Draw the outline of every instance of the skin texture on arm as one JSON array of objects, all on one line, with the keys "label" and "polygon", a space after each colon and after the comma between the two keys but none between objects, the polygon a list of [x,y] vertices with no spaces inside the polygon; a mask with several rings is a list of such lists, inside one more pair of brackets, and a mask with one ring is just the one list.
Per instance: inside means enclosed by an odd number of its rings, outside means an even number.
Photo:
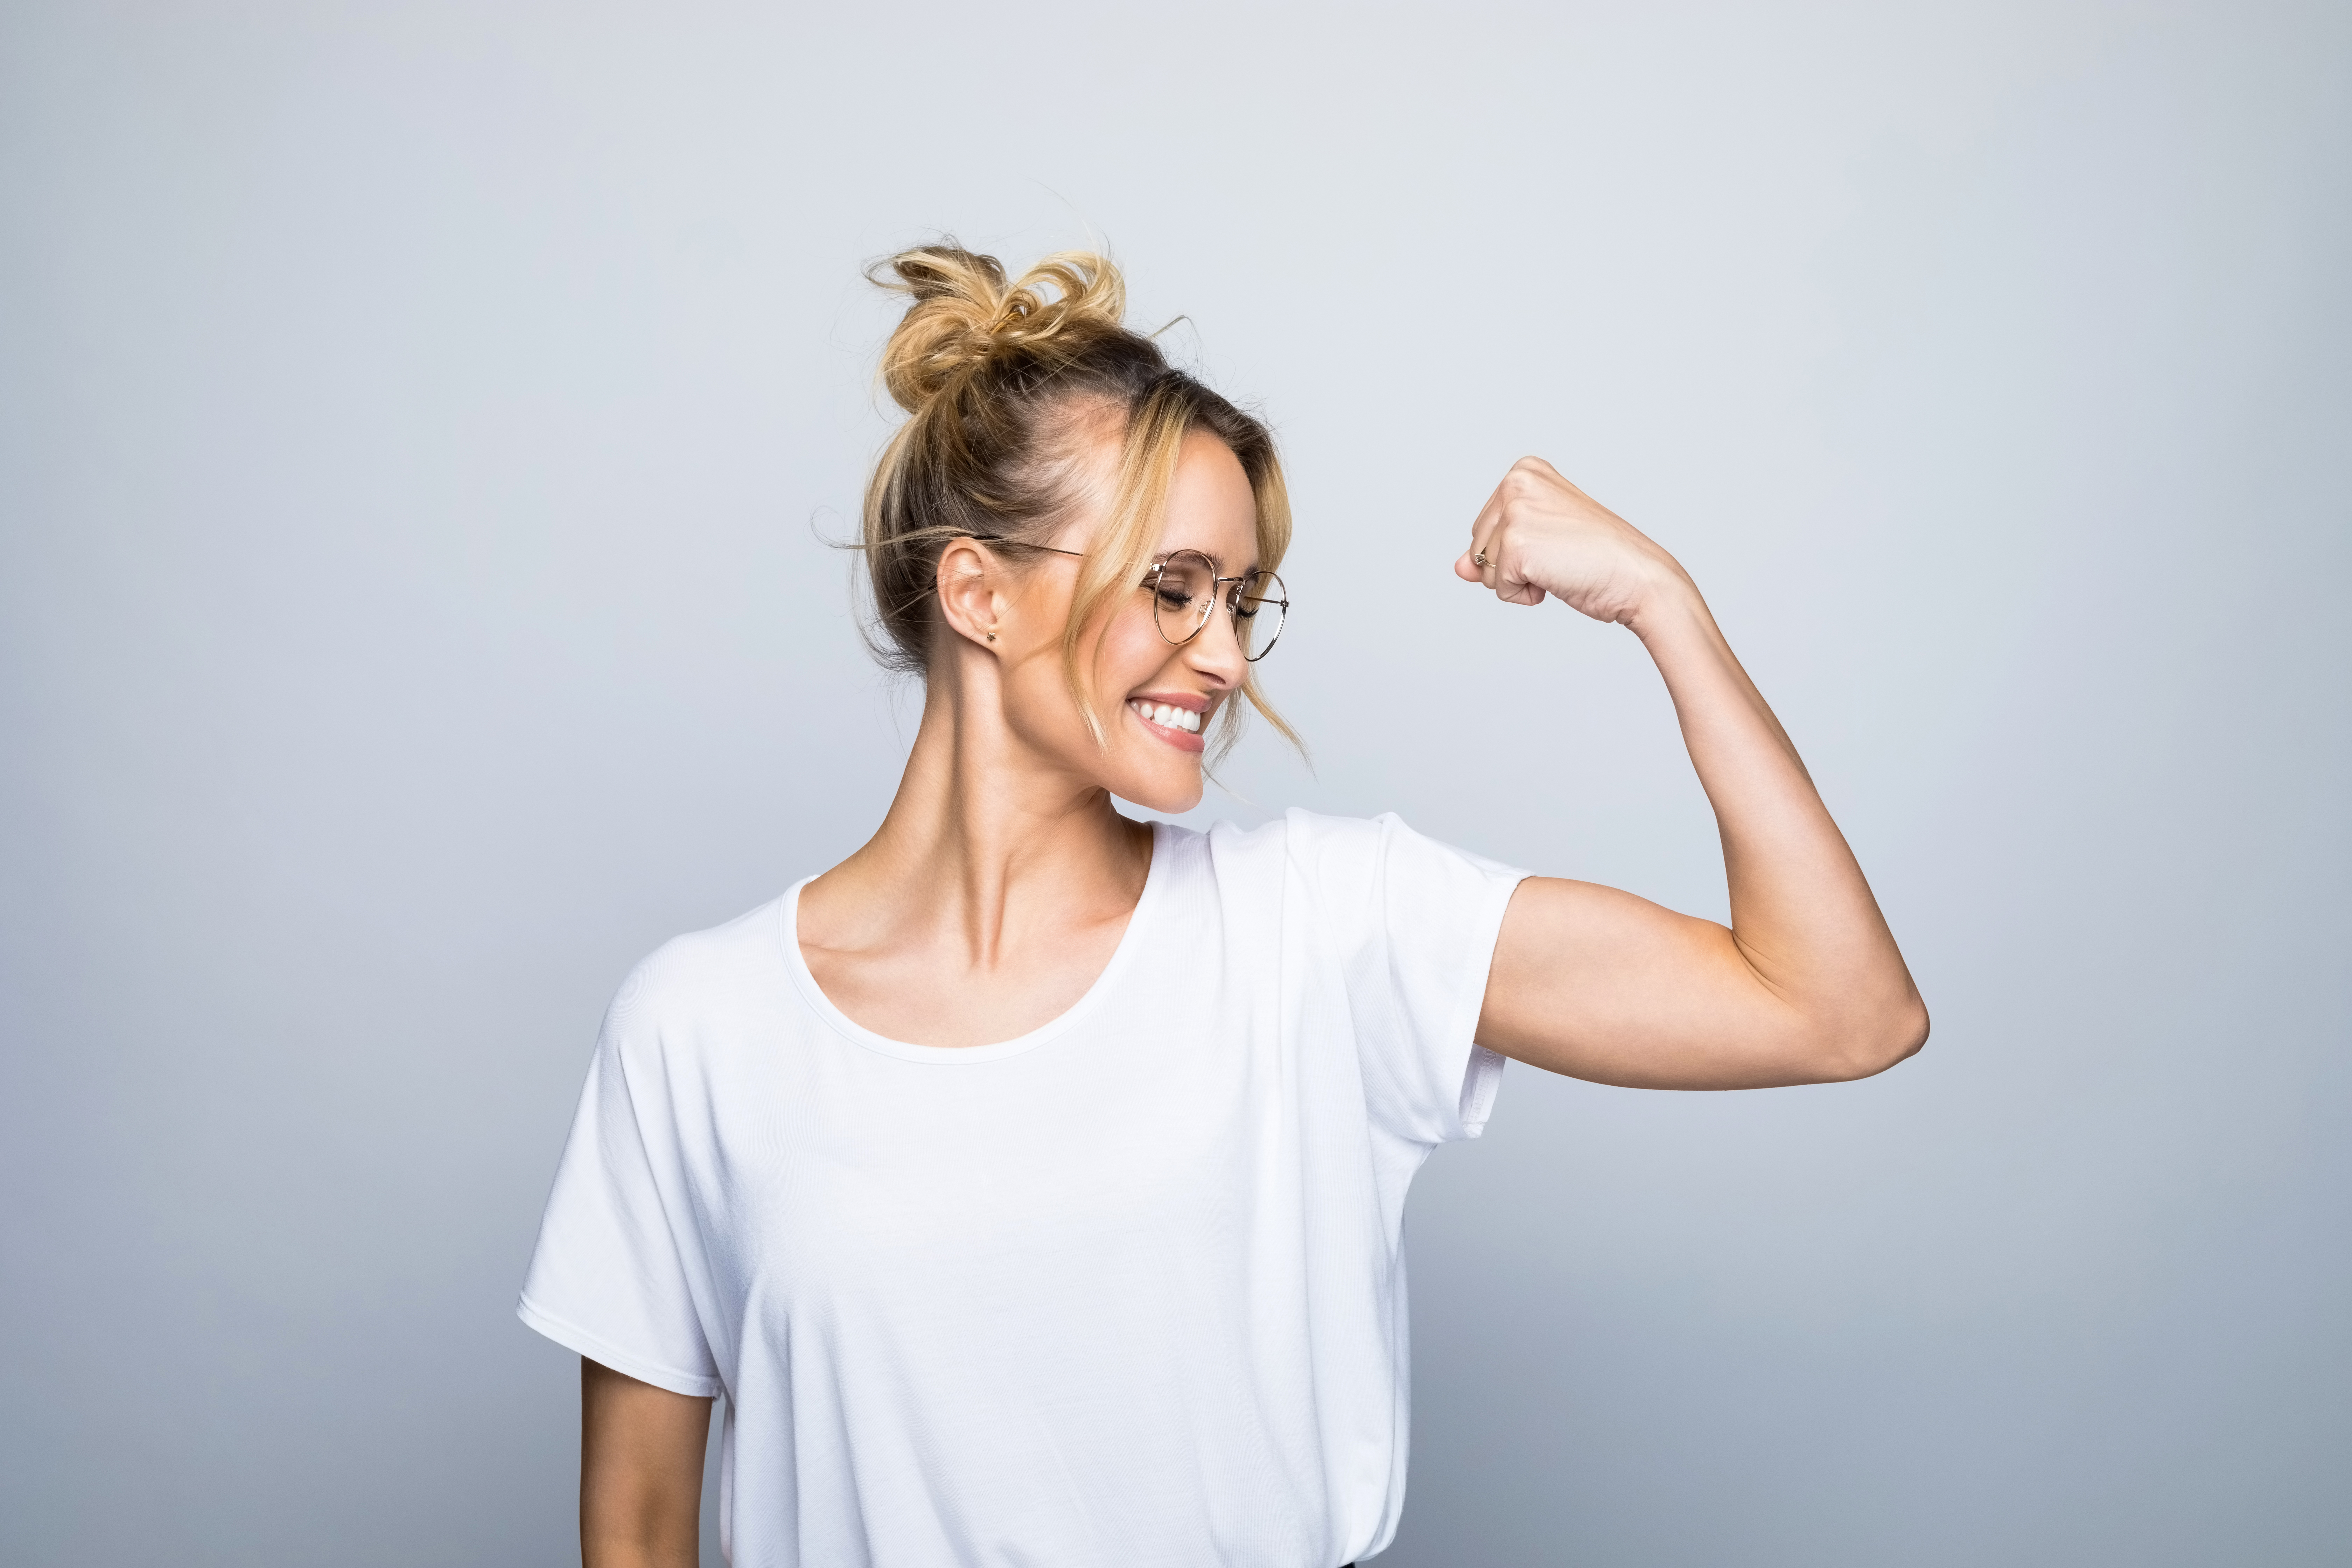
[{"label": "skin texture on arm", "polygon": [[1537,458],[1517,463],[1478,516],[1456,574],[1522,605],[1556,596],[1591,617],[1622,624],[1642,638],[1664,679],[1694,764],[1719,823],[1730,899],[1731,925],[1681,915],[1622,891],[1560,879],[1529,879],[1514,896],[1498,940],[1477,1037],[1489,1047],[1538,1067],[1601,1083],[1661,1089],[1736,1089],[1850,1079],[1880,1071],[1918,1050],[1927,1034],[1927,1014],[1867,883],[1786,734],[1739,664],[1690,578],[1670,555]]},{"label": "skin texture on arm", "polygon": [[583,1568],[698,1568],[698,1529],[704,1461],[713,1400],[665,1391],[583,1357],[580,1523]]}]

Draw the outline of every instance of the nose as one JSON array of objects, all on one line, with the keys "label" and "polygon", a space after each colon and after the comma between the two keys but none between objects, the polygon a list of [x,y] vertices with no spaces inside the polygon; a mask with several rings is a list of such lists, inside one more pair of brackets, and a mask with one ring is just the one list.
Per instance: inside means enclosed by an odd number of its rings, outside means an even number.
[{"label": "nose", "polygon": [[1246,676],[1247,661],[1239,638],[1237,619],[1221,594],[1204,626],[1183,647],[1187,663],[1203,677],[1229,688],[1238,687]]}]

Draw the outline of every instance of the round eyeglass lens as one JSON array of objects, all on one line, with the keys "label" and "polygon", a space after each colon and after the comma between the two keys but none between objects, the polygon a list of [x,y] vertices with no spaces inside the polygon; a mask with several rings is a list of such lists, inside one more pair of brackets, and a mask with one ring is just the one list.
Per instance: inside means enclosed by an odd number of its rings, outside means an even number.
[{"label": "round eyeglass lens", "polygon": [[1155,623],[1166,641],[1176,644],[1186,643],[1202,629],[1214,603],[1215,570],[1207,556],[1183,550],[1168,555],[1157,567],[1152,580]]},{"label": "round eyeglass lens", "polygon": [[1252,572],[1234,587],[1233,602],[1235,633],[1246,658],[1255,663],[1271,651],[1281,632],[1287,608],[1286,591],[1279,576],[1270,571]]}]

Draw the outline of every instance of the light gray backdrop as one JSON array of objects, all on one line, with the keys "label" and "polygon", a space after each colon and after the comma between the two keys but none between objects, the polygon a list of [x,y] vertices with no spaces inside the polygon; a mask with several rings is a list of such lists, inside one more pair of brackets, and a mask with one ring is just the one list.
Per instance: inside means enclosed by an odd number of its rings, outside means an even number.
[{"label": "light gray backdrop", "polygon": [[1512,1071],[1485,1143],[1440,1153],[1413,1199],[1417,1456],[1399,1565],[2334,1564],[2352,1559],[2347,1102],[2347,456],[2352,35],[2343,5],[1111,7],[18,4],[0,22],[0,1558],[13,1564],[560,1564],[572,1553],[574,1363],[509,1315],[601,1007],[631,961],[669,933],[729,918],[859,842],[886,803],[915,710],[860,660],[835,552],[886,421],[867,377],[888,318],[858,264],[943,228],[1018,261],[1099,234],[1131,268],[1139,316],[1282,431],[1302,523],[1274,691],[1314,743],[1312,773],[1258,738],[1202,815],[1387,810],[1473,849],[1719,913],[1718,850],[1658,683],[1633,640],[1559,609],[1504,609],[1446,574],[1472,512],[1512,458],[1539,452],[1681,554],[1800,744],[1872,876],[1937,1016],[1923,1058],[1861,1085],[1717,1097],[1637,1094]]}]

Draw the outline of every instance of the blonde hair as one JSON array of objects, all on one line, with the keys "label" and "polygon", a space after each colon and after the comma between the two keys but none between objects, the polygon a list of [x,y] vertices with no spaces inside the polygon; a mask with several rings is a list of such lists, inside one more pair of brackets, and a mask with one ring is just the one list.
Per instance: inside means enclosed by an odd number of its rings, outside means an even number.
[{"label": "blonde hair", "polygon": [[[1049,256],[1011,283],[998,259],[946,243],[907,250],[868,268],[869,279],[912,300],[882,353],[880,380],[908,416],[884,448],[866,491],[862,544],[877,624],[867,642],[887,667],[927,675],[942,631],[935,595],[939,560],[948,540],[974,536],[1016,553],[1039,552],[1070,514],[1089,415],[1115,420],[1122,446],[1109,505],[1085,554],[1061,649],[1066,681],[1097,741],[1103,735],[1078,655],[1082,632],[1114,595],[1136,586],[1151,562],[1170,486],[1186,437],[1199,430],[1220,438],[1241,463],[1255,498],[1257,566],[1276,570],[1290,542],[1290,506],[1271,435],[1265,426],[1167,361],[1154,341],[1124,326],[1125,282],[1107,257],[1077,251]],[[1265,700],[1249,665],[1238,694],[1296,745],[1299,738]],[[1225,702],[1210,756],[1222,758],[1240,735],[1242,709]]]}]

